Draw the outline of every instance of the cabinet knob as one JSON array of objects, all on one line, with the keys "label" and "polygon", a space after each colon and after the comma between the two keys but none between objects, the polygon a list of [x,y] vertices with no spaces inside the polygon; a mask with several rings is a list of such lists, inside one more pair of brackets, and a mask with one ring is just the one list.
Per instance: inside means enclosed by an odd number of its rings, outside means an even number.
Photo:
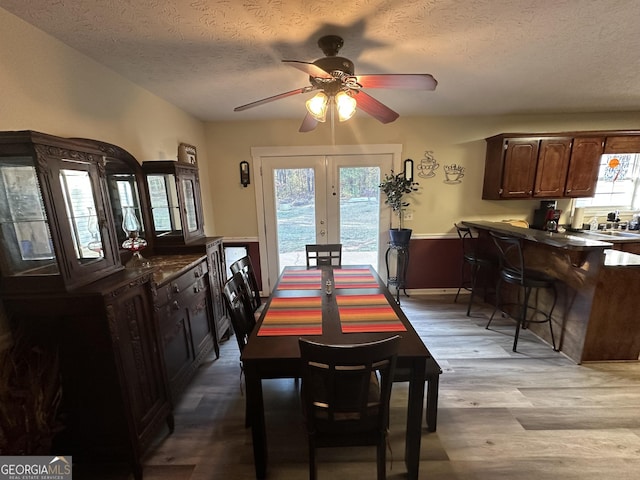
[{"label": "cabinet knob", "polygon": [[180,291],[180,289],[178,285],[173,285],[173,292],[175,293],[179,293]]},{"label": "cabinet knob", "polygon": [[180,308],[179,302],[178,301],[174,301],[172,305],[174,310],[179,310]]},{"label": "cabinet knob", "polygon": [[196,270],[194,273],[195,277],[198,278],[200,277],[201,273],[199,270]]}]

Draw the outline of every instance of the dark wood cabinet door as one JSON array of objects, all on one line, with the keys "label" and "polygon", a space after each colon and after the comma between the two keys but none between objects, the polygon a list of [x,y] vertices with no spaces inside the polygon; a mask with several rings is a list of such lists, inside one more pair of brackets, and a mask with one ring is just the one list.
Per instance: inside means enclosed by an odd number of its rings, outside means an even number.
[{"label": "dark wood cabinet door", "polygon": [[534,190],[533,197],[555,198],[563,196],[564,193],[571,152],[572,138],[559,138],[545,139],[541,140],[538,157]]},{"label": "dark wood cabinet door", "polygon": [[608,154],[631,153],[640,153],[640,135],[636,134],[639,132],[632,132],[635,134],[620,136],[607,136],[604,148],[604,153]]},{"label": "dark wood cabinet door", "polygon": [[172,398],[175,400],[178,394],[188,382],[190,378],[189,373],[193,361],[194,355],[189,327],[188,312],[186,308],[180,306],[175,301],[160,308],[160,326],[162,334],[162,342],[167,374]]},{"label": "dark wood cabinet door", "polygon": [[590,197],[594,195],[599,169],[600,159],[603,152],[604,142],[604,137],[587,137],[583,138],[575,138],[572,149],[564,195],[568,197]]},{"label": "dark wood cabinet door", "polygon": [[538,138],[531,138],[529,139],[508,139],[506,142],[506,149],[504,155],[504,163],[502,181],[502,186],[500,194],[500,198],[530,198],[532,195],[536,171],[539,143]]},{"label": "dark wood cabinet door", "polygon": [[154,319],[151,286],[148,279],[144,281],[132,282],[125,287],[109,293],[106,297],[114,300],[105,307],[121,381],[126,407],[136,444],[141,453],[145,447],[150,444],[160,423],[164,421],[169,413],[169,395],[159,340],[158,325]]}]

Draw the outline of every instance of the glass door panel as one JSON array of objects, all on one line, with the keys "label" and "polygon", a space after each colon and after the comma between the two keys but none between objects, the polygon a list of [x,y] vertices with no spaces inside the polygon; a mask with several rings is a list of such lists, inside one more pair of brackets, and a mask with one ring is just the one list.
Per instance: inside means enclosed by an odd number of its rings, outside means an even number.
[{"label": "glass door panel", "polygon": [[380,226],[380,201],[379,188],[381,168],[377,167],[338,167],[339,185],[339,241],[343,246],[342,258],[343,264],[360,265],[371,265],[378,266],[379,249],[378,241]]},{"label": "glass door panel", "polygon": [[188,232],[194,232],[198,230],[198,221],[196,212],[195,189],[193,180],[188,179],[183,181],[183,191],[185,206],[187,229]]},{"label": "glass door panel", "polygon": [[61,169],[59,176],[66,207],[67,217],[72,237],[72,241],[76,257],[81,263],[90,260],[104,257],[102,237],[91,180],[88,170]]},{"label": "glass door panel", "polygon": [[35,168],[31,157],[3,157],[0,166],[0,240],[3,246],[8,252],[6,259],[9,264],[3,267],[10,276],[37,272],[46,274],[59,273],[52,244],[48,221]]},{"label": "glass door panel", "polygon": [[180,217],[178,198],[176,186],[175,176],[171,174],[147,174],[147,178],[153,221],[156,234],[159,237],[174,234],[181,234],[182,228]]},{"label": "glass door panel", "polygon": [[306,256],[305,245],[316,243],[315,173],[313,168],[294,168],[290,169],[273,169],[274,198],[275,203],[278,257],[280,272],[286,265],[295,265],[302,266],[306,265]]}]

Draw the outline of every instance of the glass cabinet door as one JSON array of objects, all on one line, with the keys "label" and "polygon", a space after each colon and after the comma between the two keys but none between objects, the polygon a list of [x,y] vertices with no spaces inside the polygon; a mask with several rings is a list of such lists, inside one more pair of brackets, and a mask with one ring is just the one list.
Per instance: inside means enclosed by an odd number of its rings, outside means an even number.
[{"label": "glass cabinet door", "polygon": [[5,251],[2,269],[5,276],[17,276],[29,273],[42,275],[59,274],[47,216],[44,206],[37,174],[32,157],[3,157],[0,166],[0,240]]},{"label": "glass cabinet door", "polygon": [[175,175],[171,174],[148,174],[147,177],[152,215],[156,237],[182,237],[182,224],[180,214],[179,202],[177,193]]},{"label": "glass cabinet door", "polygon": [[198,229],[198,222],[195,198],[195,192],[194,181],[190,179],[186,179],[183,183],[183,191],[185,206],[185,215],[188,232],[196,232]]},{"label": "glass cabinet door", "polygon": [[62,169],[59,174],[60,182],[64,198],[66,210],[66,216],[69,226],[76,259],[81,263],[86,263],[96,259],[104,258],[102,234],[99,225],[98,212],[93,191],[89,172],[67,169]]},{"label": "glass cabinet door", "polygon": [[159,244],[174,245],[187,244],[193,241],[204,237],[204,231],[198,173],[197,166],[178,161],[166,161],[149,161],[143,162],[142,167],[146,177],[149,195],[149,202],[152,214],[155,241]]}]

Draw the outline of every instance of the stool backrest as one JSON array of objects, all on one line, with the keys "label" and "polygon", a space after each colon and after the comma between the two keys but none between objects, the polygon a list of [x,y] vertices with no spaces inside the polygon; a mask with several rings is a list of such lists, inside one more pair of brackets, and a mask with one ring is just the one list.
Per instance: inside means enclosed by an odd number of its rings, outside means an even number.
[{"label": "stool backrest", "polygon": [[521,239],[507,235],[502,235],[490,230],[489,234],[493,239],[499,254],[499,260],[500,270],[509,274],[511,280],[519,280],[519,283],[524,283],[525,269],[525,262]]}]

